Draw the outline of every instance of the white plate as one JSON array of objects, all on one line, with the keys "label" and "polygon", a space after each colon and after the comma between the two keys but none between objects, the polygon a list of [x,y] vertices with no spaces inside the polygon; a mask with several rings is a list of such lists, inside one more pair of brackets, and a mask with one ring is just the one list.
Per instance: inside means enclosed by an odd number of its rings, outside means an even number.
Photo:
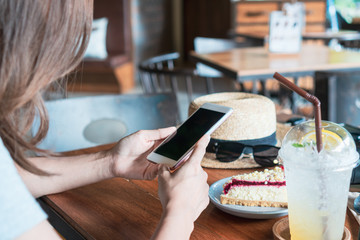
[{"label": "white plate", "polygon": [[219,209],[227,213],[237,216],[246,218],[257,219],[269,219],[284,216],[288,214],[288,208],[270,207],[253,207],[236,205],[222,204],[220,202],[220,196],[223,191],[223,184],[232,177],[228,177],[220,180],[214,183],[210,187],[209,192],[209,196],[212,203]]}]

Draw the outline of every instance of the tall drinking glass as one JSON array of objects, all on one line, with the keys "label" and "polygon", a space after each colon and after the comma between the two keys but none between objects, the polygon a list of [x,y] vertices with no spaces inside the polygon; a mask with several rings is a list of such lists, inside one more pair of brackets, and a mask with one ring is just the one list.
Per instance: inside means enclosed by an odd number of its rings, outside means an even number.
[{"label": "tall drinking glass", "polygon": [[345,129],[337,124],[321,120],[322,151],[318,152],[316,145],[315,121],[309,121],[298,125],[289,131],[283,140],[279,155],[284,164],[287,188],[290,232],[292,240],[301,239],[313,239],[311,240],[324,239],[328,240],[335,239],[340,240],[343,236],[348,194],[352,170],[356,164],[359,157],[352,137]]}]

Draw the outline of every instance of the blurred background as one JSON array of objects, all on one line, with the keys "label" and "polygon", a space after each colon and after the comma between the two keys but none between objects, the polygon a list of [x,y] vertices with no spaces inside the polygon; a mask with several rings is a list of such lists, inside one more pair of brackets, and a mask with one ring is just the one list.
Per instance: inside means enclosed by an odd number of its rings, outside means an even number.
[{"label": "blurred background", "polygon": [[[88,96],[142,94],[170,92],[175,95],[179,112],[178,124],[186,119],[189,103],[198,96],[214,92],[239,91],[263,94],[274,100],[278,114],[290,114],[313,118],[313,107],[301,98],[296,98],[276,81],[271,79],[238,83],[235,79],[211,69],[201,69],[191,57],[191,52],[204,53],[224,51],[233,48],[267,47],[269,43],[270,19],[271,13],[282,11],[289,15],[300,16],[302,21],[300,39],[303,44],[314,44],[328,46],[335,51],[359,51],[360,43],[360,0],[305,0],[297,1],[275,0],[106,0],[94,0],[94,22],[90,43],[84,59],[75,72],[67,77],[68,81],[53,88],[45,96],[47,100]],[[351,72],[337,72],[333,96],[329,94],[329,73],[322,72],[293,79],[301,87],[320,98],[322,102],[323,119],[329,119],[328,109],[330,105],[337,110],[333,120],[359,126],[360,122],[360,87],[359,68]],[[153,77],[161,73],[169,79],[153,81]],[[296,10],[289,10],[291,6],[296,6]]]}]

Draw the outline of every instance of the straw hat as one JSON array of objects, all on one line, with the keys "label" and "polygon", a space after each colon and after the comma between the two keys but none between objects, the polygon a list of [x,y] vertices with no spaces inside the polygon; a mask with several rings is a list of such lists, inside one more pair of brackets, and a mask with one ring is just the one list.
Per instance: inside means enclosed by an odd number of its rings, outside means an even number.
[{"label": "straw hat", "polygon": [[[191,103],[189,107],[189,115],[195,111],[203,104],[207,102],[213,103],[226,106],[233,108],[233,113],[220,127],[211,134],[211,139],[218,141],[235,141],[251,145],[256,145],[263,144],[280,146],[281,141],[290,127],[280,124],[276,122],[276,115],[275,104],[267,97],[260,95],[238,92],[225,92],[206,95],[195,99]],[[236,160],[232,162],[221,162],[217,160],[214,153],[207,152],[202,162],[202,167],[235,169],[261,167],[251,158],[245,158]]]}]

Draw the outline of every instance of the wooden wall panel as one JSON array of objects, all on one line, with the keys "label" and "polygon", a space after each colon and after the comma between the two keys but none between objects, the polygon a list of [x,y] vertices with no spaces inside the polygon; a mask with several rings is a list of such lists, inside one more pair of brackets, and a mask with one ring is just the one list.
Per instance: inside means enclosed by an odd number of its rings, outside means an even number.
[{"label": "wooden wall panel", "polygon": [[231,27],[231,19],[230,0],[183,0],[183,32],[184,56],[188,55],[189,51],[194,49],[193,41],[196,36],[208,37],[223,38],[227,38],[229,31]]},{"label": "wooden wall panel", "polygon": [[135,48],[135,62],[137,63],[148,58],[167,52],[173,51],[174,47],[174,43],[172,27],[173,23],[172,18],[172,0],[135,0],[133,3],[133,36]]}]

